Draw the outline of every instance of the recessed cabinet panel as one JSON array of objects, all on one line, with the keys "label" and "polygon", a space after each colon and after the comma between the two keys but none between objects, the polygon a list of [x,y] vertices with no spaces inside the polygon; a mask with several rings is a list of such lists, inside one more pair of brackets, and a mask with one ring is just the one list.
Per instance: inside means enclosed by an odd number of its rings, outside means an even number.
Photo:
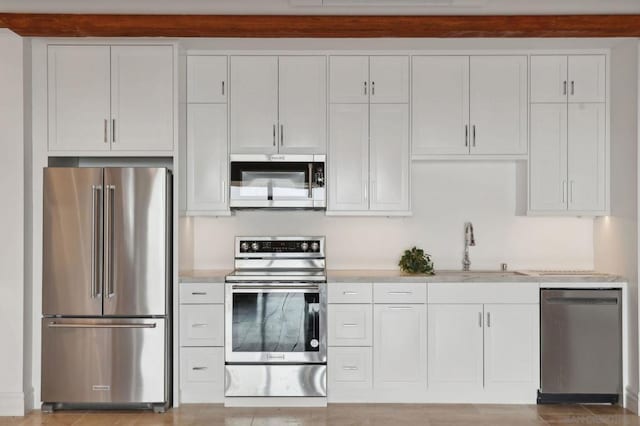
[{"label": "recessed cabinet panel", "polygon": [[332,56],[329,58],[330,78],[330,103],[368,103],[370,90],[369,83],[369,56]]},{"label": "recessed cabinet panel", "polygon": [[569,102],[573,103],[590,102],[605,102],[606,98],[606,57],[603,55],[572,55],[568,57],[568,86]]},{"label": "recessed cabinet panel", "polygon": [[531,127],[531,135],[529,163],[529,208],[533,211],[558,211],[567,209],[567,104],[532,104],[530,113]]},{"label": "recessed cabinet panel", "polygon": [[569,89],[567,73],[567,56],[563,55],[532,55],[530,59],[530,85],[531,97],[530,102],[535,103],[566,103]]},{"label": "recessed cabinet panel", "polygon": [[111,77],[112,91],[111,95],[112,125],[112,149],[121,151],[172,150],[174,137],[173,126],[174,121],[173,46],[111,46]]},{"label": "recessed cabinet panel", "polygon": [[328,378],[329,384],[328,388],[329,398],[334,391],[341,391],[349,389],[369,389],[372,385],[372,353],[370,347],[329,347],[328,352]]},{"label": "recessed cabinet panel", "polygon": [[280,56],[279,61],[279,153],[301,153],[320,154],[326,152],[326,60],[324,56]]},{"label": "recessed cabinet panel", "polygon": [[483,385],[483,304],[442,304],[442,305],[428,305],[428,359],[429,387],[434,388],[458,390],[474,390],[481,389]]},{"label": "recessed cabinet panel", "polygon": [[412,154],[416,155],[441,154],[469,154],[469,56],[418,56],[413,58],[412,103]]},{"label": "recessed cabinet panel", "polygon": [[230,92],[229,96],[231,153],[259,153],[268,154],[277,152],[278,126],[278,58],[274,56],[231,56],[230,61]]},{"label": "recessed cabinet panel", "polygon": [[48,46],[48,150],[81,151],[87,150],[96,151],[109,151],[111,136],[110,89],[110,46]]},{"label": "recessed cabinet panel", "polygon": [[569,104],[568,112],[568,195],[569,209],[573,211],[604,211],[606,207],[605,181],[606,177],[605,118],[605,104],[598,103],[590,104]]},{"label": "recessed cabinet panel", "polygon": [[371,56],[369,76],[370,84],[370,103],[408,103],[409,99],[409,60],[408,56]]},{"label": "recessed cabinet panel", "polygon": [[219,347],[205,347],[201,348],[181,348],[180,353],[180,402],[185,403],[211,403],[222,402],[224,398],[224,349]]},{"label": "recessed cabinet panel", "polygon": [[189,104],[187,108],[187,180],[187,211],[220,211],[228,209],[228,160],[227,137],[227,104]]},{"label": "recessed cabinet panel", "polygon": [[187,103],[226,103],[229,88],[227,81],[227,56],[187,56]]},{"label": "recessed cabinet panel", "polygon": [[372,342],[371,330],[372,324],[372,308],[370,304],[330,304],[328,308],[328,341],[330,346],[370,346]]},{"label": "recessed cabinet panel", "polygon": [[471,154],[495,155],[500,154],[525,154],[527,150],[527,56],[470,56],[470,124]]},{"label": "recessed cabinet panel", "polygon": [[223,346],[224,342],[224,305],[182,305],[180,308],[180,346]]},{"label": "recessed cabinet panel", "polygon": [[370,205],[370,210],[391,211],[409,211],[409,203],[410,156],[409,149],[409,108],[407,104],[371,104],[370,109],[370,190],[371,194]]},{"label": "recessed cabinet panel", "polygon": [[328,165],[329,169],[328,194],[329,199],[328,209],[338,211],[363,211],[369,208],[368,189],[369,163],[368,159],[369,149],[368,135],[369,131],[369,106],[365,104],[332,104],[330,108],[330,133]]}]

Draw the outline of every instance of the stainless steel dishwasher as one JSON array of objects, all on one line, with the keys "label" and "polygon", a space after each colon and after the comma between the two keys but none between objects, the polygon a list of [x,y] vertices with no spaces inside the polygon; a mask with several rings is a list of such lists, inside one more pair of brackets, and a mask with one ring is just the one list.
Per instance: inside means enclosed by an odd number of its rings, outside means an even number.
[{"label": "stainless steel dishwasher", "polygon": [[538,403],[616,403],[622,390],[622,294],[620,289],[541,289],[541,388],[538,394]]}]

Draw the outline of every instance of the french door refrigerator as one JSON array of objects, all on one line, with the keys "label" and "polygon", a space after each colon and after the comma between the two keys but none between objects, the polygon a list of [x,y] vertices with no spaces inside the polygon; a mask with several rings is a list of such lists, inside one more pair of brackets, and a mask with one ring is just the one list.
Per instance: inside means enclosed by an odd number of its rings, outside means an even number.
[{"label": "french door refrigerator", "polygon": [[42,392],[43,410],[79,405],[110,407],[141,405],[161,412],[170,406],[171,362],[170,304],[171,296],[171,172],[163,168],[79,168],[53,167],[44,169],[42,337]]}]

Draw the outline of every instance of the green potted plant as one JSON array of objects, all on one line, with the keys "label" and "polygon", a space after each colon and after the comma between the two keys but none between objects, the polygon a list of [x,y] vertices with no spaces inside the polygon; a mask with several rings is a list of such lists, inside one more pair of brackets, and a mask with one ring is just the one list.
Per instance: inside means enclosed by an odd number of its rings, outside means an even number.
[{"label": "green potted plant", "polygon": [[414,246],[414,247],[404,252],[399,262],[399,266],[402,272],[413,274],[421,274],[434,275],[434,266],[430,255],[425,253],[423,249],[420,249]]}]

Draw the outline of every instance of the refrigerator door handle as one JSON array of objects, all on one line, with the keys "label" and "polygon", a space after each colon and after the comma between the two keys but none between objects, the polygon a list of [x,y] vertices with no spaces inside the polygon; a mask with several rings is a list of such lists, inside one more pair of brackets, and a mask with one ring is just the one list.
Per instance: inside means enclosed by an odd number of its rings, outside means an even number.
[{"label": "refrigerator door handle", "polygon": [[104,276],[105,282],[105,294],[107,298],[112,298],[115,294],[113,286],[113,237],[114,233],[113,226],[114,228],[113,209],[114,201],[115,185],[105,185],[106,192],[105,197],[105,207],[106,241],[106,245],[105,250],[106,250],[104,266],[105,272]]},{"label": "refrigerator door handle", "polygon": [[133,323],[129,324],[125,323],[111,324],[102,324],[80,323],[61,323],[51,322],[47,324],[49,328],[95,328],[99,329],[112,328],[132,328],[136,329],[145,328],[156,328],[158,324],[154,323],[140,324]]},{"label": "refrigerator door handle", "polygon": [[102,187],[99,185],[92,185],[92,207],[91,260],[91,298],[99,298],[102,296],[101,269],[100,265],[101,265],[102,252],[100,248],[102,245],[102,207],[101,199]]}]

